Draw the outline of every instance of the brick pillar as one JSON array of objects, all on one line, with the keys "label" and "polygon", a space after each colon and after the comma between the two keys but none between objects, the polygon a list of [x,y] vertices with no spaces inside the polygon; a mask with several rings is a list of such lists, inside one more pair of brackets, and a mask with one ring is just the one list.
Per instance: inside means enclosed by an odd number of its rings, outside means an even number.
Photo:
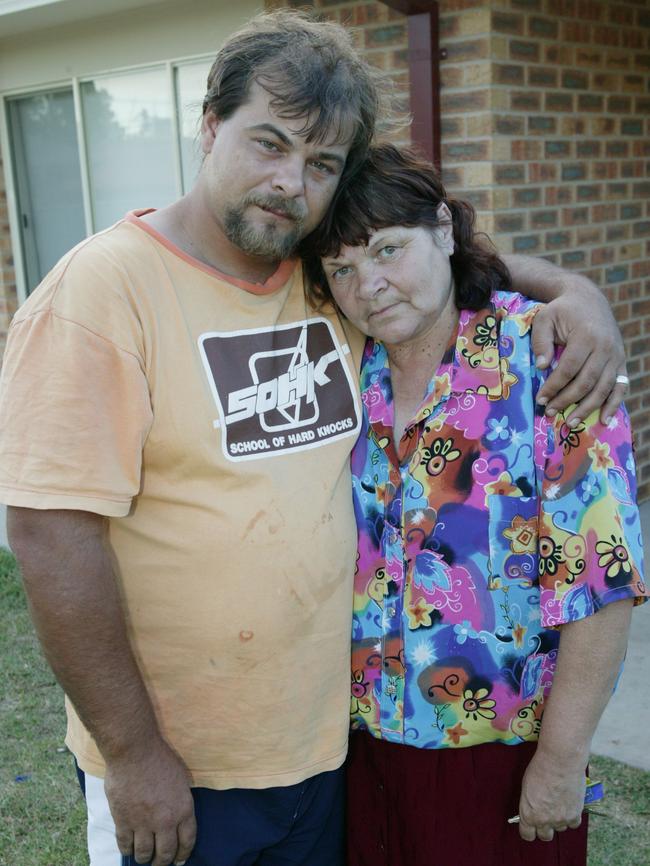
[{"label": "brick pillar", "polygon": [[6,335],[10,320],[17,308],[17,297],[15,280],[6,194],[4,187],[4,176],[2,172],[2,154],[0,154],[0,359],[4,348]]}]

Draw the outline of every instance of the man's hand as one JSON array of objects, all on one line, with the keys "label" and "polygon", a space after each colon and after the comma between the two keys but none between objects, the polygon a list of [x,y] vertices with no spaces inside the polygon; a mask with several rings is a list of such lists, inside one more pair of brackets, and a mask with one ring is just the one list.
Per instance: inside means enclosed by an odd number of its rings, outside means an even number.
[{"label": "man's hand", "polygon": [[9,537],[21,568],[35,626],[50,665],[85,726],[92,735],[107,765],[105,788],[117,829],[118,845],[124,854],[134,854],[138,862],[152,862],[156,866],[185,861],[193,848],[196,832],[193,802],[186,767],[161,736],[156,715],[129,640],[121,598],[114,573],[106,519],[100,515],[76,511],[44,511],[11,507],[8,512]]},{"label": "man's hand", "polygon": [[105,790],[114,820],[119,851],[125,856],[133,855],[138,863],[152,863],[152,866],[168,866],[172,863],[181,864],[187,860],[194,846],[196,835],[196,824],[193,801],[186,766],[162,739],[148,744],[146,751],[136,756],[130,753],[122,755],[119,759],[108,760],[105,779]]},{"label": "man's hand", "polygon": [[569,425],[578,423],[600,407],[601,422],[607,423],[624,398],[627,386],[616,383],[616,376],[625,373],[625,356],[622,338],[608,302],[598,289],[585,280],[585,286],[576,286],[541,309],[535,317],[532,334],[532,346],[540,369],[546,368],[555,355],[554,343],[566,347],[556,367],[538,394],[538,402],[546,406],[547,413],[552,415],[573,404],[577,404],[566,420]]},{"label": "man's hand", "polygon": [[579,828],[582,818],[586,783],[584,767],[555,762],[545,756],[538,750],[529,765],[523,778],[519,809],[519,834],[525,841],[533,841],[537,838],[543,841],[552,841],[555,832],[561,832],[569,828]]}]

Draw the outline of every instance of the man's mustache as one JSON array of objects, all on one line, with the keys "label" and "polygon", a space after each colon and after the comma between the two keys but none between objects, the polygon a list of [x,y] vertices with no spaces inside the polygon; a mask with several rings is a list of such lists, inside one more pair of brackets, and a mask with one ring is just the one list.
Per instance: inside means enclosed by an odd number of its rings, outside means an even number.
[{"label": "man's mustache", "polygon": [[306,209],[294,200],[278,195],[251,195],[246,198],[246,205],[252,204],[267,210],[275,211],[280,213],[284,216],[297,222],[302,222],[306,216]]}]

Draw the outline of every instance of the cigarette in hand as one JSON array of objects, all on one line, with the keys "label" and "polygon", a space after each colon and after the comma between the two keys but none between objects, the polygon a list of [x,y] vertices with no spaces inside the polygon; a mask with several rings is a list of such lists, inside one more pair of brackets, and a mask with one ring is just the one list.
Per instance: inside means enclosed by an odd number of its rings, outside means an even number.
[{"label": "cigarette in hand", "polygon": [[[602,800],[604,796],[604,790],[603,783],[598,781],[593,782],[587,777],[584,803],[585,807],[591,804]],[[516,815],[506,820],[510,824],[518,824],[520,821],[520,815]]]}]

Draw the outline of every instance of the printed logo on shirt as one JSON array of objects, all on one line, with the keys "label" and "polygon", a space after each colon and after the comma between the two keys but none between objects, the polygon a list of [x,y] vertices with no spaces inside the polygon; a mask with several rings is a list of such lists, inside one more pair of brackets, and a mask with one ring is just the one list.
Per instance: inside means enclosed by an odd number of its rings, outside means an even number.
[{"label": "printed logo on shirt", "polygon": [[341,347],[330,322],[322,317],[271,328],[232,332],[212,332],[201,335],[198,342],[212,392],[221,418],[215,425],[221,427],[224,455],[234,461],[255,459],[277,454],[317,447],[341,438],[357,435],[360,427],[360,415],[355,395],[356,390],[344,357],[349,348]]}]

